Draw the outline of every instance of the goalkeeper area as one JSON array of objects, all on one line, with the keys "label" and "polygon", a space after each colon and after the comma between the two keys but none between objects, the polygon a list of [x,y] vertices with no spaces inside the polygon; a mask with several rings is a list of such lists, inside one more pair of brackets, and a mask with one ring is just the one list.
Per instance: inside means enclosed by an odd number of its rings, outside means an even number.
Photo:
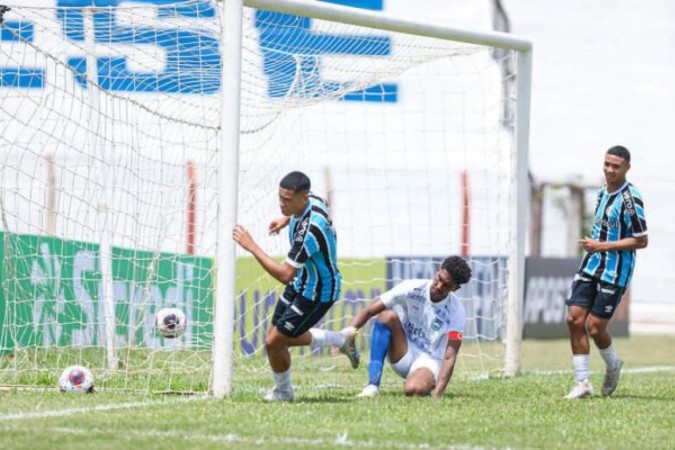
[{"label": "goalkeeper area", "polygon": [[[0,386],[23,391],[53,389],[63,368],[77,363],[93,371],[100,392],[170,392],[221,396],[238,392],[238,383],[269,375],[263,344],[281,286],[235,246],[230,236],[234,223],[243,223],[265,251],[282,261],[290,247],[286,234],[268,237],[267,226],[279,215],[278,182],[288,172],[299,169],[311,176],[314,192],[328,198],[338,238],[338,263],[344,279],[342,297],[318,326],[337,331],[345,326],[362,306],[406,278],[430,278],[447,255],[462,254],[471,264],[474,279],[458,292],[468,315],[457,371],[475,377],[517,373],[520,367],[520,308],[524,263],[528,125],[531,53],[529,42],[507,34],[471,32],[379,14],[374,1],[370,12],[322,2],[251,0],[225,14],[234,3],[199,0],[109,2],[34,0],[8,3],[3,11],[0,47],[0,233],[2,238],[0,280]],[[320,369],[327,354],[303,348],[293,350],[294,372],[316,372],[316,388],[334,382]],[[184,334],[174,339],[163,338],[155,328],[155,315],[161,308],[180,308],[188,319]],[[369,328],[360,334],[360,347],[368,350]]]}]

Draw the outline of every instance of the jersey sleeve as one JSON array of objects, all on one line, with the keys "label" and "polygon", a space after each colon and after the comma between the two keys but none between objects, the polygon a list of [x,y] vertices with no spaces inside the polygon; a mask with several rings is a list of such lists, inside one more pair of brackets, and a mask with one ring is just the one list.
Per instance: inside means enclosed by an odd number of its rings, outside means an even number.
[{"label": "jersey sleeve", "polygon": [[633,237],[647,236],[647,225],[644,208],[644,204],[639,191],[631,186],[622,193],[625,210],[625,215],[624,217],[626,225],[630,228]]},{"label": "jersey sleeve", "polygon": [[419,280],[407,280],[398,284],[389,290],[380,295],[380,298],[387,309],[390,309],[398,304],[404,304],[407,297],[412,290],[419,286]]},{"label": "jersey sleeve", "polygon": [[466,321],[466,314],[465,309],[458,297],[453,294],[453,304],[454,306],[448,326],[448,340],[463,340],[463,335],[465,327]]}]

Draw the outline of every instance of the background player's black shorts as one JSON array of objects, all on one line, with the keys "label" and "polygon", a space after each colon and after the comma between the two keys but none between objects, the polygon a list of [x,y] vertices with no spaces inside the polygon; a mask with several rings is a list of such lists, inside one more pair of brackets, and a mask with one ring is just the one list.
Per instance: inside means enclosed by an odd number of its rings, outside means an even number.
[{"label": "background player's black shorts", "polygon": [[335,302],[324,302],[314,301],[299,294],[289,286],[280,297],[276,305],[272,320],[272,324],[283,334],[290,337],[295,337],[299,336],[316,324],[325,314]]},{"label": "background player's black shorts", "polygon": [[597,317],[608,319],[612,317],[617,308],[626,288],[605,282],[579,271],[575,276],[572,284],[569,298],[564,302],[569,306],[574,305],[584,307],[590,309],[590,313]]}]

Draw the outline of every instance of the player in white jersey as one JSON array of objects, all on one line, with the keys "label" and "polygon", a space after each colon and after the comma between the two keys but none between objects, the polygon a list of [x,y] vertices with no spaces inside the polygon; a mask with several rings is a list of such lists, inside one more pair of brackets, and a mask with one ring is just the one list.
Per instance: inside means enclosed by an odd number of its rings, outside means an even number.
[{"label": "player in white jersey", "polygon": [[465,260],[457,256],[452,256],[445,259],[432,280],[406,280],[381,295],[354,317],[350,326],[342,332],[350,336],[366,324],[370,318],[377,316],[371,337],[371,359],[368,367],[369,383],[358,397],[373,397],[378,395],[385,356],[394,371],[405,380],[404,391],[407,396],[428,396],[438,397],[443,394],[453,373],[457,355],[462,342],[465,320],[464,306],[454,292],[471,279],[471,269]]}]

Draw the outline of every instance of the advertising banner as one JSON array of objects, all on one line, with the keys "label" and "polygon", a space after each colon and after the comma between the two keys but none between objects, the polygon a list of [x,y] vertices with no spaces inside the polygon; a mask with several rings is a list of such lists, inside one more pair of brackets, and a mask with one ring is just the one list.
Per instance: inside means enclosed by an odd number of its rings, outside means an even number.
[{"label": "advertising banner", "polygon": [[[568,296],[573,278],[579,267],[579,258],[535,258],[529,257],[526,261],[525,284],[525,297],[523,310],[524,338],[546,339],[565,338],[569,337],[568,329],[565,321],[567,312],[565,301]],[[609,324],[609,332],[614,336],[628,336],[630,292],[627,291]]]}]

